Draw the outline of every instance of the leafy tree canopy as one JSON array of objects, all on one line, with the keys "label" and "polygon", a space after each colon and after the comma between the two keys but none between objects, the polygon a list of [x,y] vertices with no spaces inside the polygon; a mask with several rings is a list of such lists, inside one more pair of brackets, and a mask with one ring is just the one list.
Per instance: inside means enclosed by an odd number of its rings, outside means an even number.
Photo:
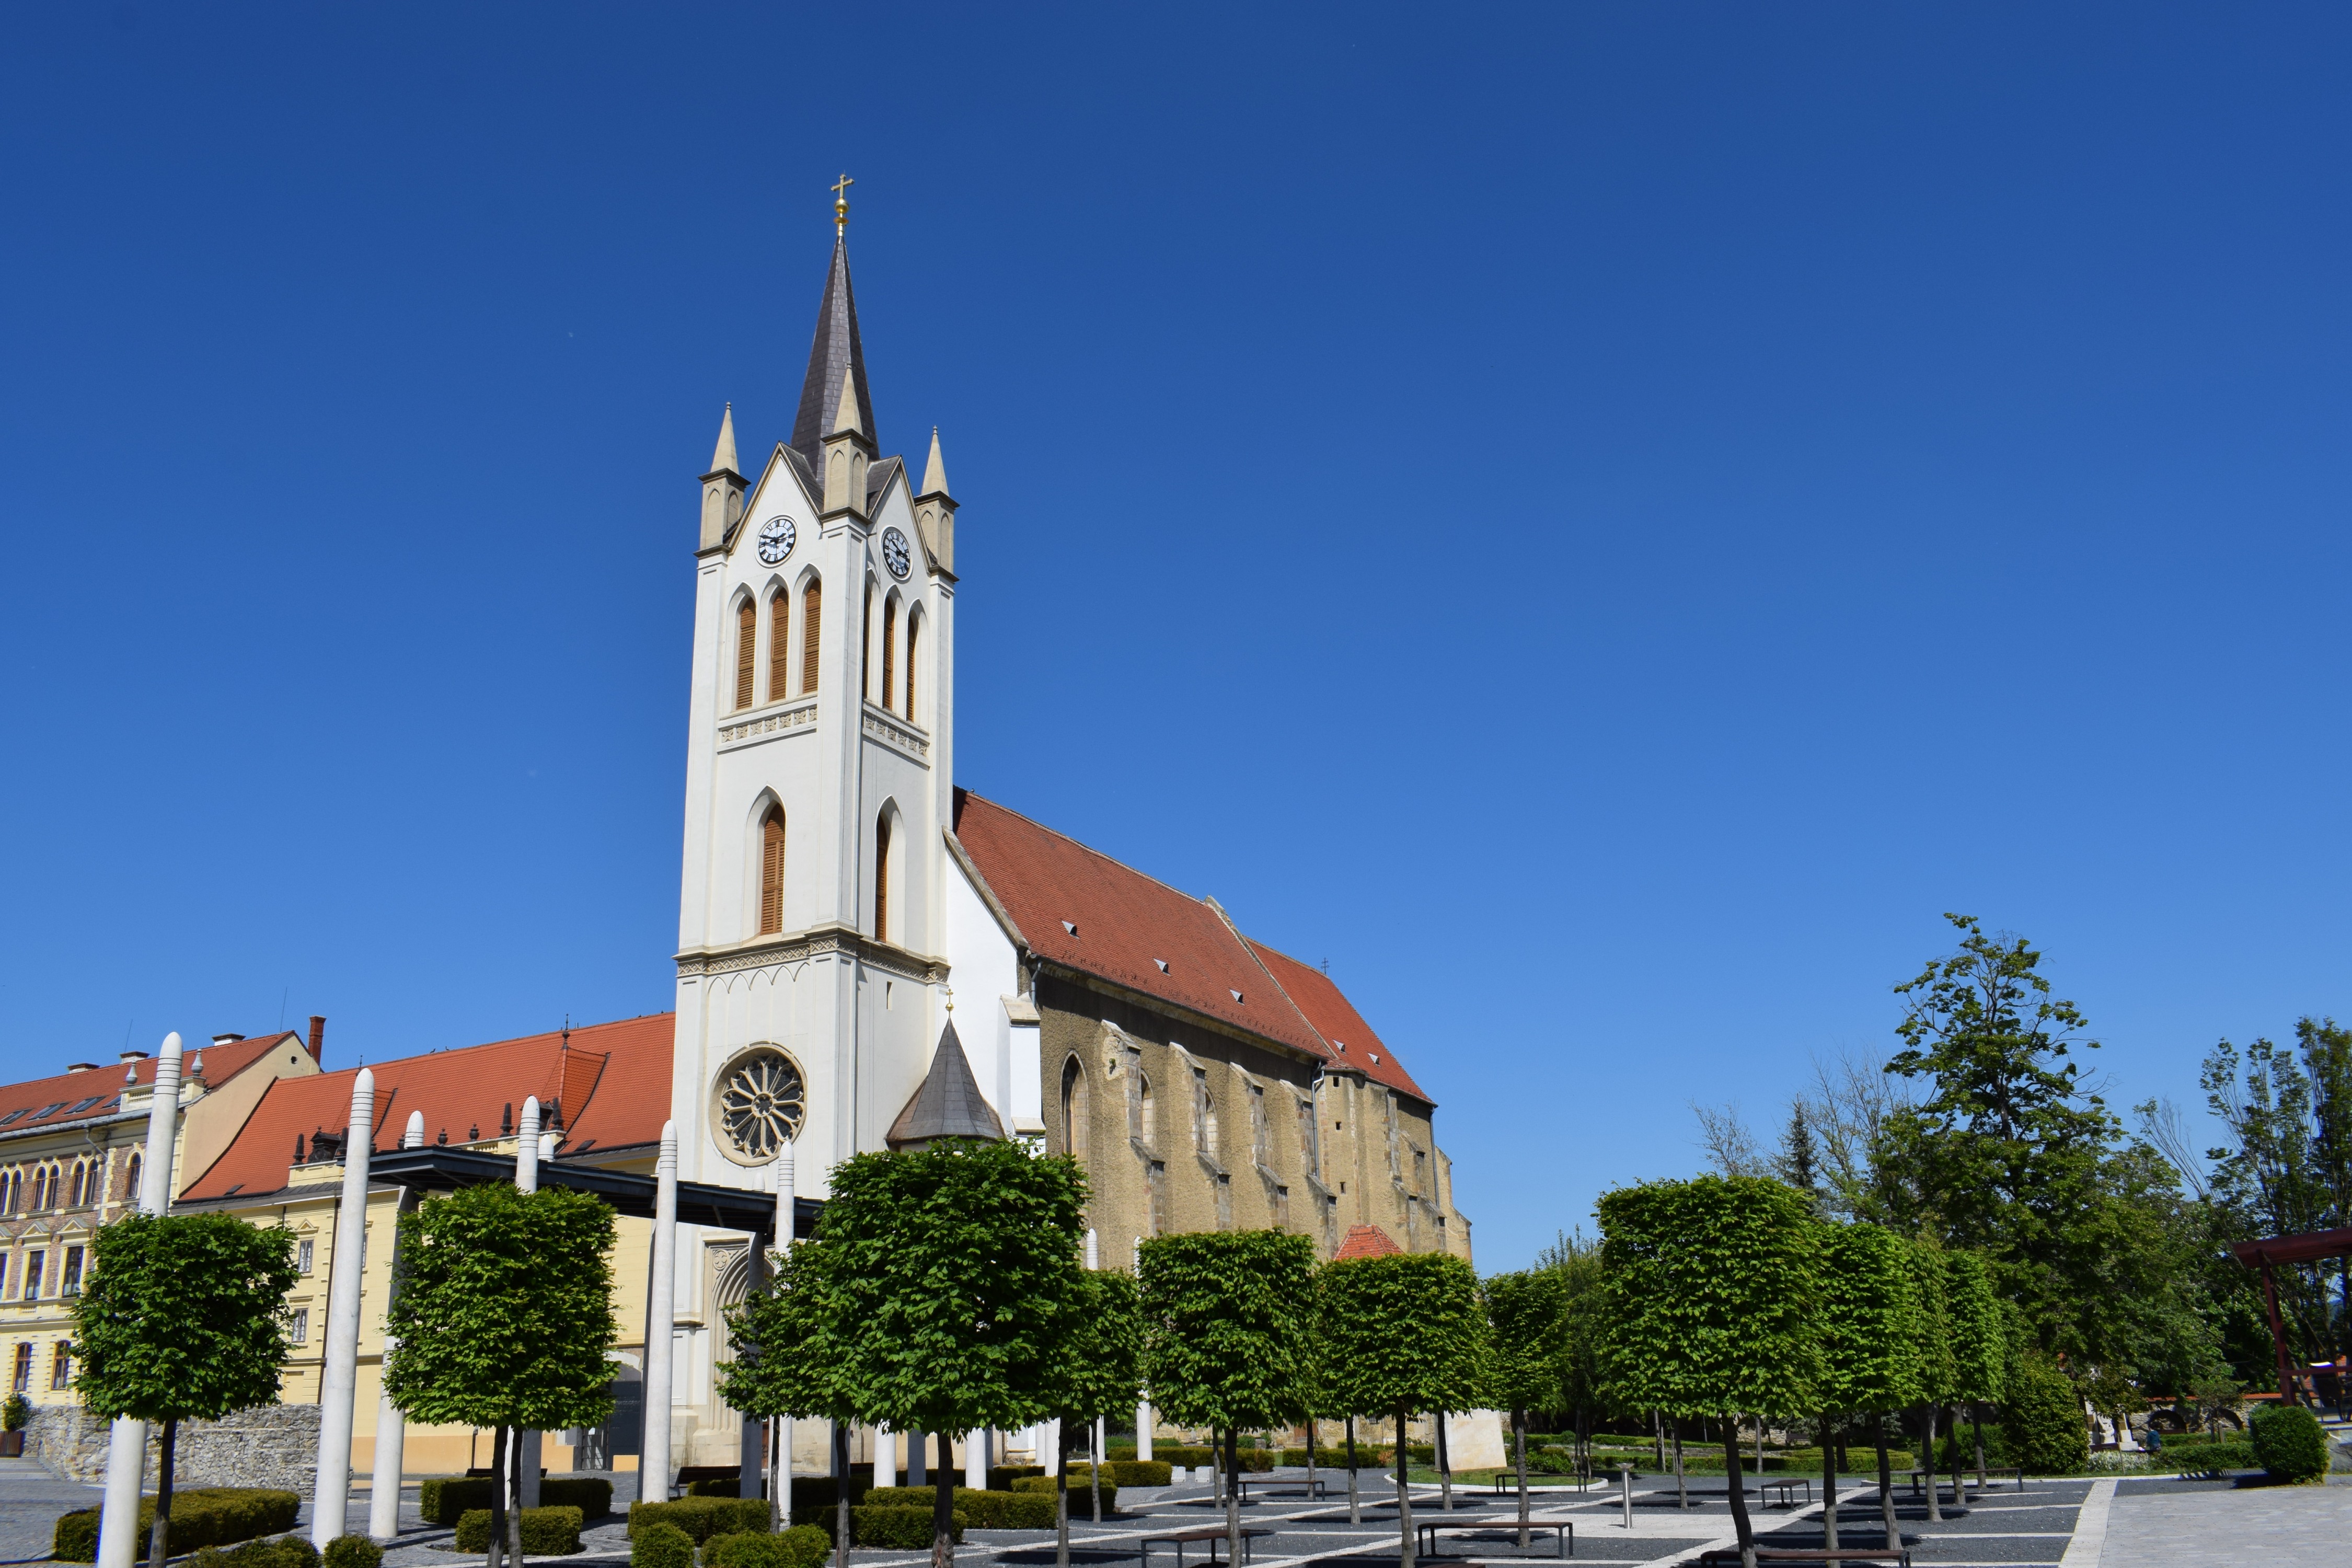
[{"label": "leafy tree canopy", "polygon": [[1961,1400],[1979,1403],[1997,1402],[2002,1395],[2008,1356],[2003,1316],[1988,1266],[1979,1254],[1963,1249],[1948,1253],[1945,1261],[1954,1370],[1953,1395]]},{"label": "leafy tree canopy", "polygon": [[1307,1416],[1315,1399],[1309,1316],[1314,1308],[1315,1259],[1312,1243],[1303,1236],[1265,1230],[1162,1236],[1142,1244],[1139,1283],[1144,1328],[1144,1368],[1155,1406],[1179,1424],[1227,1429],[1286,1423]]},{"label": "leafy tree canopy", "polygon": [[1822,1408],[1834,1412],[1880,1412],[1902,1408],[1920,1399],[1916,1292],[1907,1243],[1877,1225],[1856,1224],[1825,1226],[1822,1235],[1820,1323],[1822,1373],[1817,1396]]},{"label": "leafy tree canopy", "polygon": [[730,1408],[755,1417],[824,1418],[849,1422],[858,1419],[845,1341],[836,1326],[845,1321],[831,1285],[835,1252],[823,1239],[812,1239],[772,1257],[772,1274],[767,1285],[728,1310],[727,1320],[735,1347],[735,1361],[718,1369],[717,1388]]},{"label": "leafy tree canopy", "polygon": [[285,1297],[298,1280],[292,1236],[279,1227],[257,1227],[227,1214],[166,1215],[131,1214],[100,1229],[94,1237],[95,1268],[72,1307],[80,1367],[74,1384],[84,1405],[100,1418],[135,1417],[142,1420],[216,1419],[236,1409],[277,1402],[289,1343]]},{"label": "leafy tree canopy", "polygon": [[1060,1380],[1050,1400],[1066,1421],[1087,1423],[1101,1417],[1133,1415],[1142,1389],[1143,1321],[1137,1279],[1124,1270],[1081,1270],[1078,1277],[1079,1295],[1073,1332],[1059,1363]]},{"label": "leafy tree canopy", "polygon": [[1566,1409],[1574,1372],[1570,1289],[1568,1280],[1559,1269],[1536,1269],[1491,1277],[1483,1285],[1489,1325],[1495,1398],[1508,1409],[1553,1412]]},{"label": "leafy tree canopy", "polygon": [[1444,1254],[1395,1254],[1327,1264],[1318,1280],[1318,1314],[1325,1325],[1323,1373],[1332,1407],[1364,1415],[1475,1408],[1488,1397],[1492,1380],[1489,1325],[1475,1273],[1464,1260]]}]

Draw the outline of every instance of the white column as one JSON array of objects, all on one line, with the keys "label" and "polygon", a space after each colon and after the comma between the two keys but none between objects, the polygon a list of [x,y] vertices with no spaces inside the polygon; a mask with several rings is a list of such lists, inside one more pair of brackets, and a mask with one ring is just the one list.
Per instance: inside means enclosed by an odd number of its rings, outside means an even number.
[{"label": "white column", "polygon": [[[795,1239],[796,1214],[796,1173],[794,1143],[788,1138],[781,1142],[774,1167],[774,1186],[776,1198],[774,1249],[781,1256],[791,1248]],[[773,1513],[782,1525],[790,1524],[793,1420],[786,1415],[776,1418],[775,1454],[770,1489]]]},{"label": "white column", "polygon": [[[404,1456],[404,1418],[389,1394],[387,1373],[398,1342],[390,1333],[387,1322],[380,1367],[380,1392],[368,1531],[371,1539],[386,1542],[397,1534],[401,1480]],[[419,1148],[425,1142],[422,1112],[411,1111],[400,1143],[403,1149]],[[386,1314],[391,1310],[392,1292],[386,1291]]]},{"label": "white column", "polygon": [[1144,1400],[1138,1403],[1136,1419],[1139,1460],[1149,1461],[1152,1457],[1152,1428],[1154,1415],[1150,1402]]},{"label": "white column", "polygon": [[[528,1194],[537,1191],[541,1146],[540,1103],[534,1096],[526,1098],[520,1124],[515,1182],[519,1190]],[[540,1506],[542,1435],[539,1430],[518,1431],[515,1439],[519,1447],[520,1491],[516,1499],[517,1506],[527,1509]]]},{"label": "white column", "polygon": [[988,1435],[985,1431],[976,1430],[966,1434],[965,1485],[971,1489],[984,1489],[987,1482],[988,1449]]},{"label": "white column", "polygon": [[875,1427],[875,1466],[873,1485],[877,1487],[896,1487],[898,1483],[897,1436],[887,1424]]},{"label": "white column", "polygon": [[1038,1429],[1040,1434],[1041,1461],[1048,1478],[1060,1474],[1060,1439],[1061,1421],[1058,1416],[1041,1424]]},{"label": "white column", "polygon": [[[98,1562],[101,1568],[128,1568],[141,1555],[136,1520],[145,1462],[146,1423],[126,1417],[115,1420],[110,1430]],[[163,1039],[158,1057],[138,1206],[142,1213],[159,1215],[167,1213],[173,1191],[173,1171],[183,1042],[175,1031]]]},{"label": "white column", "polygon": [[321,1549],[343,1531],[350,1483],[368,1180],[373,1119],[373,1077],[364,1067],[355,1078],[343,1149],[344,1174],[337,1218],[330,1287],[331,1300],[322,1384],[320,1438],[314,1488],[311,1542]]},{"label": "white column", "polygon": [[675,1121],[665,1121],[656,1172],[656,1209],[652,1247],[650,1304],[645,1335],[644,1429],[639,1471],[640,1500],[667,1501],[669,1489],[674,1325],[677,1187],[678,1159]]}]

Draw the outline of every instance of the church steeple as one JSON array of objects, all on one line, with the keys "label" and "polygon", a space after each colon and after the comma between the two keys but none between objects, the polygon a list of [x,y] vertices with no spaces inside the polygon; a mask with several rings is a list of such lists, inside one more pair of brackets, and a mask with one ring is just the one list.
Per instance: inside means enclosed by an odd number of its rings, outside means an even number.
[{"label": "church steeple", "polygon": [[819,310],[812,349],[790,445],[799,452],[822,488],[824,473],[824,438],[840,426],[836,420],[846,390],[854,398],[856,423],[872,450],[878,448],[844,235],[838,235]]},{"label": "church steeple", "polygon": [[739,470],[730,403],[726,406],[709,471],[700,477],[703,499],[698,551],[706,552],[721,547],[740,516],[748,483]]},{"label": "church steeple", "polygon": [[950,576],[954,574],[954,513],[958,503],[950,496],[938,431],[935,426],[920,493],[915,498],[914,507],[919,531],[940,569]]}]

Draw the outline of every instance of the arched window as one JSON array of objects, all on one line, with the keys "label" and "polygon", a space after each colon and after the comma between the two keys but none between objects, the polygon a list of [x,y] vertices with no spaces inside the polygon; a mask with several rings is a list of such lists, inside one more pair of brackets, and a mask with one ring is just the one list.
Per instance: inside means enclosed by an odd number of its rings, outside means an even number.
[{"label": "arched window", "polygon": [[788,635],[789,595],[781,589],[771,597],[770,607],[768,694],[770,701],[782,700],[791,693],[788,665],[790,643]]},{"label": "arched window", "polygon": [[142,1165],[142,1154],[134,1151],[128,1161],[125,1188],[122,1197],[124,1202],[136,1203],[140,1196],[140,1186]]},{"label": "arched window", "polygon": [[904,696],[904,714],[911,722],[917,719],[916,704],[919,637],[921,616],[910,608],[907,624],[906,641]]},{"label": "arched window", "polygon": [[874,937],[878,941],[889,941],[889,912],[888,906],[891,831],[890,816],[887,810],[877,817],[876,837]]},{"label": "arched window", "polygon": [[872,679],[874,662],[871,644],[876,592],[873,584],[869,581],[864,601],[860,642],[861,668],[860,673],[861,696],[868,700],[873,699]]},{"label": "arched window", "polygon": [[763,817],[761,831],[761,852],[760,934],[780,933],[783,929],[783,910],[785,857],[785,817],[781,806],[771,805]]},{"label": "arched window", "polygon": [[735,706],[739,710],[753,706],[757,623],[756,606],[748,599],[739,606],[738,618]]},{"label": "arched window", "polygon": [[897,619],[897,599],[888,597],[884,604],[881,647],[881,678],[880,704],[887,710],[893,708],[895,668],[895,644]]},{"label": "arched window", "polygon": [[1139,1074],[1140,1110],[1139,1117],[1140,1141],[1148,1147],[1155,1147],[1156,1131],[1156,1107],[1150,1080],[1147,1075]]},{"label": "arched window", "polygon": [[0,1178],[0,1214],[14,1215],[20,1212],[23,1177],[21,1170],[16,1170]]},{"label": "arched window", "polygon": [[1066,1059],[1061,1085],[1061,1110],[1066,1152],[1083,1163],[1087,1161],[1090,1150],[1090,1097],[1087,1082],[1077,1058],[1074,1055]]},{"label": "arched window", "polygon": [[821,584],[812,578],[803,592],[803,646],[800,689],[803,694],[814,693],[818,689],[821,606]]},{"label": "arched window", "polygon": [[84,1204],[87,1167],[82,1162],[77,1162],[73,1167],[70,1181],[69,1206],[79,1207]]}]

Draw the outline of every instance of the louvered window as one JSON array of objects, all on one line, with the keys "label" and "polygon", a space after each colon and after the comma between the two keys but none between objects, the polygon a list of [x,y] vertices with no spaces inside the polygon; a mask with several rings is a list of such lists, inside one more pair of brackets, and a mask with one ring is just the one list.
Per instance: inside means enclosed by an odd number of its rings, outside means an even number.
[{"label": "louvered window", "polygon": [[771,806],[761,825],[761,882],[760,934],[772,934],[782,931],[785,861],[785,817],[780,807]]},{"label": "louvered window", "polygon": [[886,813],[877,819],[877,827],[875,873],[875,912],[874,935],[877,941],[889,941],[888,907],[890,840],[891,833],[889,817]]},{"label": "louvered window", "polygon": [[860,679],[861,696],[869,700],[873,698],[872,684],[873,664],[871,644],[875,592],[869,582],[864,604],[860,639],[861,661]]},{"label": "louvered window", "polygon": [[747,600],[739,609],[738,622],[736,687],[735,705],[738,710],[753,706],[757,623],[756,606]]},{"label": "louvered window", "polygon": [[907,632],[904,714],[910,721],[916,720],[916,697],[919,636],[920,617],[910,611],[908,622]]},{"label": "louvered window", "polygon": [[770,604],[768,694],[770,701],[781,700],[791,693],[788,666],[788,651],[791,646],[788,634],[789,595],[781,590],[772,597]]},{"label": "louvered window", "polygon": [[800,690],[803,694],[815,692],[818,687],[821,606],[821,584],[812,580],[803,593],[803,650]]},{"label": "louvered window", "polygon": [[880,704],[887,710],[892,709],[895,666],[894,651],[897,604],[894,600],[885,600],[881,647],[881,679]]}]

